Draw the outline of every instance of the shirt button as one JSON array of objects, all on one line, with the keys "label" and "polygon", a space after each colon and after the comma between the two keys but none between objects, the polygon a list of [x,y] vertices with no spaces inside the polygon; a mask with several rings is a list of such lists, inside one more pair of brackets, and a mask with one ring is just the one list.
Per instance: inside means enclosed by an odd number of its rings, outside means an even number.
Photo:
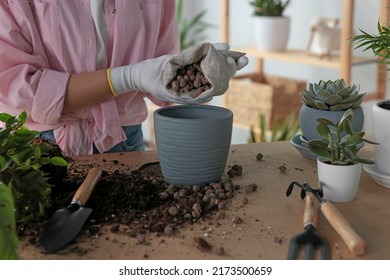
[{"label": "shirt button", "polygon": [[142,3],[139,3],[139,7],[142,11],[144,7]]}]

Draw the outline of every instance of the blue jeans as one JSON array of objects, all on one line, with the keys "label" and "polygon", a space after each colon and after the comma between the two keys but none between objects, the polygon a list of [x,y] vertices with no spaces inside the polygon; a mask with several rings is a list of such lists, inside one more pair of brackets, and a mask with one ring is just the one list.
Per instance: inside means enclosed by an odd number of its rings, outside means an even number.
[{"label": "blue jeans", "polygon": [[[131,151],[144,151],[145,149],[141,124],[138,125],[130,126],[126,126],[122,127],[126,135],[127,139],[113,147],[109,150],[104,153],[126,152]],[[56,143],[56,138],[55,140],[54,134],[52,130],[50,130],[41,132],[38,136],[49,140]],[[93,154],[99,154],[99,152],[94,145],[93,150]]]}]

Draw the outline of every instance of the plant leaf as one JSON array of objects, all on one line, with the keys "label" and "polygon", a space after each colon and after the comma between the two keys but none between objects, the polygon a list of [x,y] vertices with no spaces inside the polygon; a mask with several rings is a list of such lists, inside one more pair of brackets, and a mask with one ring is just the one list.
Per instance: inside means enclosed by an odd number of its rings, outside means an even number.
[{"label": "plant leaf", "polygon": [[0,181],[0,260],[14,260],[19,259],[18,253],[18,240],[16,232],[16,223],[15,218],[13,197],[9,187]]},{"label": "plant leaf", "polygon": [[329,151],[325,149],[324,149],[321,147],[310,146],[310,151],[318,156],[323,157],[329,159],[331,159],[331,155]]},{"label": "plant leaf", "polygon": [[4,123],[5,123],[9,120],[8,119],[12,118],[10,117],[12,116],[6,113],[0,113],[0,121]]},{"label": "plant leaf", "polygon": [[323,118],[318,118],[317,121],[319,124],[322,124],[334,127],[337,125],[335,124],[331,121],[327,119]]},{"label": "plant leaf", "polygon": [[322,124],[320,123],[317,127],[317,132],[320,136],[324,138],[328,138],[328,135],[331,133],[329,128],[326,124]]},{"label": "plant leaf", "polygon": [[354,162],[356,162],[364,164],[374,164],[375,162],[375,161],[370,159],[359,157],[355,157],[354,160]]},{"label": "plant leaf", "polygon": [[57,166],[66,166],[68,165],[67,161],[63,158],[62,157],[54,156],[55,157],[51,157],[49,160],[50,163]]},{"label": "plant leaf", "polygon": [[350,146],[354,147],[359,144],[361,143],[362,139],[362,135],[356,133],[356,134],[351,135],[347,135],[342,138],[340,142],[341,145],[344,146]]},{"label": "plant leaf", "polygon": [[333,95],[337,93],[339,91],[340,91],[341,88],[336,84],[338,83],[328,83],[327,88],[326,86],[326,91],[332,94]]},{"label": "plant leaf", "polygon": [[322,101],[321,102],[319,101],[314,100],[315,106],[317,108],[321,110],[328,110],[328,106]]},{"label": "plant leaf", "polygon": [[345,111],[339,123],[342,124],[347,118],[350,122],[352,120],[353,114],[353,110],[351,109],[347,109],[349,110]]},{"label": "plant leaf", "polygon": [[330,105],[334,105],[339,103],[343,100],[342,97],[336,94],[332,95],[331,95],[324,99],[324,102]]}]

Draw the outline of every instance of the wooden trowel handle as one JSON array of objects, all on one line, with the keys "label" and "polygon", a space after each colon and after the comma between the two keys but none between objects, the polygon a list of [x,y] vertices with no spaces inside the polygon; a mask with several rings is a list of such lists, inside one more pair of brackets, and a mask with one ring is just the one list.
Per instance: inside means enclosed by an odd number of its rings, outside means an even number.
[{"label": "wooden trowel handle", "polygon": [[317,224],[318,214],[318,206],[316,203],[316,202],[311,194],[307,194],[305,198],[305,205],[303,219],[303,224],[304,226],[309,223],[313,224],[315,228]]},{"label": "wooden trowel handle", "polygon": [[349,250],[353,253],[359,256],[364,254],[366,251],[366,242],[359,236],[348,222],[337,208],[333,204],[328,201],[321,204],[321,210],[324,215],[328,221],[345,242]]},{"label": "wooden trowel handle", "polygon": [[100,169],[96,168],[91,168],[88,173],[87,176],[76,192],[72,200],[72,203],[76,202],[78,203],[82,206],[84,206],[88,200],[93,190],[97,183],[100,179],[102,173]]}]

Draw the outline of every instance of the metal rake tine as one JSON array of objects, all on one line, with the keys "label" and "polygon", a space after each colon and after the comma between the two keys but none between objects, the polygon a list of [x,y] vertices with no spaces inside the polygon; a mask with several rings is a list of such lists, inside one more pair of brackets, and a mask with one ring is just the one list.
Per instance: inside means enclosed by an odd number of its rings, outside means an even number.
[{"label": "metal rake tine", "polygon": [[300,195],[302,199],[306,196],[305,183],[303,185],[300,183],[296,181],[292,181],[289,185],[286,191],[286,195],[287,197],[291,195],[292,192],[295,185],[297,185],[301,190]]},{"label": "metal rake tine", "polygon": [[294,242],[290,242],[287,258],[287,260],[294,260],[298,259],[298,254],[300,245]]},{"label": "metal rake tine", "polygon": [[330,260],[331,258],[328,242],[326,240],[322,240],[324,241],[324,244],[321,246],[320,247],[321,258],[324,260]]},{"label": "metal rake tine", "polygon": [[315,250],[316,246],[311,243],[307,243],[304,247],[304,259],[307,260],[313,260],[315,256]]},{"label": "metal rake tine", "polygon": [[[319,256],[316,252],[317,248],[322,259],[329,259],[330,257],[329,249],[328,244],[325,238],[320,235],[316,230],[317,217],[318,209],[315,200],[314,196],[318,196],[317,192],[312,194],[309,193],[305,198],[305,206],[303,216],[304,231],[300,233],[295,235],[291,238],[290,243],[288,255],[288,259],[297,259],[299,254],[300,248],[303,252],[303,256],[302,256],[305,260],[314,259]],[[310,191],[309,187],[306,185],[302,189]],[[294,185],[299,185],[294,182],[289,186]]]},{"label": "metal rake tine", "polygon": [[292,181],[289,185],[286,191],[286,195],[287,197],[291,195],[293,189],[295,184],[297,184],[297,183],[296,181]]},{"label": "metal rake tine", "polygon": [[304,199],[306,195],[306,190],[303,188],[302,188],[300,193],[301,199]]}]

